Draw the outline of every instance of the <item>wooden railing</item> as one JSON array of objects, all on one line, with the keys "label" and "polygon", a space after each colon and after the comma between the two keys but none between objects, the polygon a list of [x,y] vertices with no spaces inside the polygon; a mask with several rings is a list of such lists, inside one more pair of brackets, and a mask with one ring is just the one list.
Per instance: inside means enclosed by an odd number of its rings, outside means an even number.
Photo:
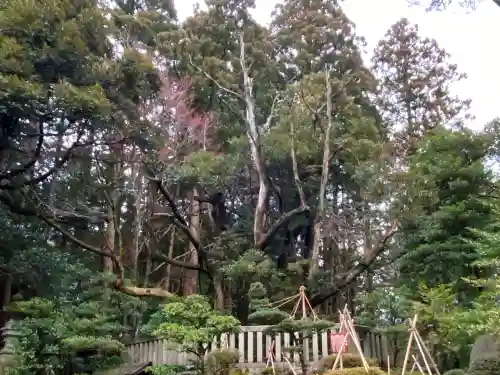
[{"label": "wooden railing", "polygon": [[[222,348],[231,348],[236,350],[240,353],[239,368],[248,369],[253,372],[264,367],[269,356],[269,348],[274,337],[275,340],[274,354],[276,366],[285,366],[286,362],[285,358],[288,354],[284,349],[290,346],[290,335],[286,333],[273,336],[263,333],[268,326],[242,326],[239,333],[233,334],[226,334],[212,344],[211,350]],[[160,339],[134,343],[126,348],[133,362],[150,362],[154,364],[187,365],[190,361],[195,359],[193,355],[177,350],[165,340]],[[329,335],[332,330],[327,330],[314,335],[304,344],[304,354],[311,367],[317,366],[321,360],[331,354],[331,349],[329,343]],[[387,346],[383,337],[379,334],[373,333],[361,327],[356,327],[364,354],[369,357],[373,357],[383,361],[387,355]],[[296,352],[289,360],[295,364],[299,363],[299,356]],[[353,344],[350,340],[348,348],[348,352],[357,353]]]}]

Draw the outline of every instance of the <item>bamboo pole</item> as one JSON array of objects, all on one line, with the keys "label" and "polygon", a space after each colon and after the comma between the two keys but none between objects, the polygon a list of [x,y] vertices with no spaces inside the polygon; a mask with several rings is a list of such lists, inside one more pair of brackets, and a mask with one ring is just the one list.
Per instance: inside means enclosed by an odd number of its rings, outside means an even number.
[{"label": "bamboo pole", "polygon": [[435,371],[437,375],[441,375],[441,374],[436,363],[433,358],[425,343],[422,338],[419,332],[417,331],[415,331],[416,339],[420,341],[425,352],[425,353],[433,366]]},{"label": "bamboo pole", "polygon": [[352,319],[346,305],[344,313],[344,316],[346,320],[346,325],[348,329],[349,330],[354,343],[362,360],[363,365],[367,373],[369,370],[369,366],[367,362],[360,344],[357,333],[355,330]]},{"label": "bamboo pole", "polygon": [[425,373],[422,368],[420,364],[416,358],[415,355],[412,355],[412,356],[414,360],[414,365],[415,363],[417,367],[422,375],[425,375]]},{"label": "bamboo pole", "polygon": [[419,349],[421,355],[428,373],[430,375],[432,375],[432,372],[429,365],[428,361],[424,352],[421,344],[416,333],[417,332],[415,328],[414,337],[415,335],[415,340]]},{"label": "bamboo pole", "polygon": [[[343,350],[349,336],[350,335],[346,334],[339,350],[337,353],[335,361],[332,370],[335,370],[340,360],[341,361],[342,360]],[[339,331],[342,332],[345,327],[345,318],[343,314],[339,311],[339,315],[340,323]]]},{"label": "bamboo pole", "polygon": [[410,374],[413,373],[413,372],[415,368],[416,364],[414,361],[410,371]]},{"label": "bamboo pole", "polygon": [[417,318],[417,314],[416,313],[410,325],[410,334],[406,350],[403,366],[401,375],[405,375],[408,362],[410,354],[412,344],[414,337],[414,328],[416,325]]}]

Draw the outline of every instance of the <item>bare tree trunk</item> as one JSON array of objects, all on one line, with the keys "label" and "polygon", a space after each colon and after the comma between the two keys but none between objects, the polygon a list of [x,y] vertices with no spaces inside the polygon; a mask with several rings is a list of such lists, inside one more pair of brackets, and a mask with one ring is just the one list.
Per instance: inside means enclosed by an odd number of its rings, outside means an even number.
[{"label": "bare tree trunk", "polygon": [[267,203],[269,192],[269,184],[260,141],[260,133],[257,125],[255,113],[255,105],[253,95],[253,80],[249,75],[245,60],[245,45],[242,33],[240,36],[240,62],[243,74],[243,79],[244,93],[243,98],[245,102],[245,119],[247,127],[247,135],[249,143],[253,165],[257,172],[259,188],[257,201],[254,216],[254,225],[253,229],[254,241],[256,244],[260,243],[265,234],[265,228]]},{"label": "bare tree trunk", "polygon": [[313,226],[313,244],[311,254],[311,259],[309,273],[309,279],[319,270],[320,252],[320,241],[322,237],[321,229],[324,217],[326,189],[328,181],[330,153],[330,135],[333,127],[332,110],[332,89],[330,79],[330,70],[328,67],[325,71],[326,95],[327,124],[324,135],[323,144],[323,155],[321,179],[320,185],[318,206]]}]

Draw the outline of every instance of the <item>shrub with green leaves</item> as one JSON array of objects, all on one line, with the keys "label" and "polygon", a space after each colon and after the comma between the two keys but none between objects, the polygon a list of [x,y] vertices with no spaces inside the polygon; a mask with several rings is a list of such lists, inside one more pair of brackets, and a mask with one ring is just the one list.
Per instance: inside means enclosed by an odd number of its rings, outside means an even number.
[{"label": "shrub with green leaves", "polygon": [[387,375],[384,371],[377,367],[369,367],[368,372],[366,371],[364,367],[353,367],[351,368],[345,368],[341,370],[340,369],[336,370],[331,370],[325,373],[324,375]]},{"label": "shrub with green leaves", "polygon": [[495,355],[487,355],[489,356],[478,357],[473,360],[469,368],[468,375],[496,375],[500,374],[500,357]]},{"label": "shrub with green leaves", "polygon": [[467,375],[467,374],[464,370],[460,369],[454,369],[446,371],[443,375]]},{"label": "shrub with green leaves", "polygon": [[235,368],[231,370],[231,375],[250,375],[250,371],[246,368],[246,369]]},{"label": "shrub with green leaves", "polygon": [[[363,367],[363,363],[361,357],[358,355],[350,353],[345,353],[342,357],[342,364],[344,369],[348,368],[352,368]],[[337,355],[330,355],[324,359],[322,363],[322,367],[323,371],[327,371],[331,370],[335,362]],[[378,360],[374,358],[366,357],[365,359],[370,367],[375,367],[379,365]]]},{"label": "shrub with green leaves", "polygon": [[[417,370],[418,371],[410,371],[410,369],[406,369],[405,374],[406,375],[422,375],[422,373],[421,372]],[[401,375],[402,373],[402,369],[400,368],[398,368],[391,371],[391,375]]]},{"label": "shrub with green leaves", "polygon": [[180,374],[186,371],[186,366],[178,365],[154,365],[147,368],[146,372],[151,374],[154,375],[175,375]]},{"label": "shrub with green leaves", "polygon": [[13,304],[12,309],[24,315],[24,319],[17,322],[14,327],[20,336],[13,345],[16,358],[15,364],[11,370],[14,375],[27,375],[51,373],[56,375],[69,373],[82,373],[111,367],[121,364],[124,345],[114,338],[117,334],[117,327],[113,321],[113,316],[106,314],[106,310],[94,303],[82,302],[77,305],[64,305],[42,298],[35,298]]},{"label": "shrub with green leaves", "polygon": [[240,356],[238,350],[228,349],[219,349],[211,352],[208,356],[205,363],[205,367],[208,374],[213,375],[230,375],[232,370],[236,365],[239,361]]},{"label": "shrub with green leaves", "polygon": [[152,315],[150,321],[144,328],[145,332],[165,339],[170,342],[178,345],[184,351],[196,355],[197,359],[197,364],[204,373],[204,357],[208,350],[214,338],[219,336],[224,333],[237,332],[239,328],[240,322],[235,318],[231,316],[222,314],[213,309],[206,297],[199,295],[191,295],[184,298],[180,298],[172,300],[164,305],[163,309]]}]

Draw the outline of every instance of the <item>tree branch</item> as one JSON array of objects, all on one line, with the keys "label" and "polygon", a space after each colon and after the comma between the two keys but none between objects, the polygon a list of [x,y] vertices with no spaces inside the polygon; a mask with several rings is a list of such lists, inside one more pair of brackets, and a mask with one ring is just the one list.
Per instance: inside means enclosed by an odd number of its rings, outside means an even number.
[{"label": "tree branch", "polygon": [[190,65],[194,67],[197,71],[201,73],[221,90],[243,101],[244,99],[240,94],[223,86],[214,78],[206,72],[204,71],[193,62],[192,59],[191,55],[189,55],[189,61]]},{"label": "tree branch", "polygon": [[286,225],[290,222],[292,218],[298,215],[309,212],[310,208],[307,206],[301,206],[290,211],[281,216],[262,237],[259,242],[256,243],[256,249],[263,250],[268,243],[270,239],[272,239],[278,230],[280,228]]},{"label": "tree branch", "polygon": [[25,163],[22,167],[12,169],[12,170],[6,173],[0,174],[0,180],[10,179],[26,172],[34,166],[37,162],[40,156],[43,144],[44,138],[44,129],[43,125],[44,123],[42,118],[39,122],[39,132],[37,144],[34,152],[29,162]]},{"label": "tree branch", "polygon": [[150,297],[152,296],[162,298],[170,298],[175,295],[164,289],[157,287],[153,288],[129,286],[124,284],[124,271],[123,266],[118,258],[113,253],[88,244],[82,241],[57,224],[52,220],[41,216],[41,219],[51,227],[56,230],[69,240],[85,250],[97,255],[111,258],[113,262],[115,271],[116,280],[110,284],[114,289],[128,295],[138,297]]},{"label": "tree branch", "polygon": [[120,292],[130,296],[137,297],[156,297],[166,299],[175,297],[175,294],[171,293],[164,289],[159,287],[149,288],[143,287],[127,286],[123,284],[118,284],[118,283],[114,285],[114,289]]},{"label": "tree branch", "polygon": [[171,222],[175,225],[186,235],[197,251],[201,251],[200,243],[197,239],[180,213],[175,203],[173,198],[163,184],[161,180],[149,178],[157,187],[160,192],[167,202],[172,211],[173,216],[166,215],[173,221]]},{"label": "tree branch", "polygon": [[88,251],[94,254],[99,256],[108,257],[116,261],[116,257],[113,253],[91,245],[84,242],[59,225],[53,220],[42,215],[39,215],[40,219],[61,234],[66,238],[83,249]]},{"label": "tree branch", "polygon": [[354,281],[369,267],[386,248],[388,244],[393,237],[399,230],[399,224],[396,220],[391,227],[370,251],[364,261],[357,264],[338,278],[339,280],[332,286],[319,291],[319,292],[310,299],[311,307],[316,307],[343,290],[347,286]]},{"label": "tree branch", "polygon": [[153,256],[171,265],[181,268],[193,270],[197,270],[205,273],[209,272],[203,268],[199,265],[191,263],[183,262],[173,259],[169,258],[165,255],[161,253],[156,252]]},{"label": "tree branch", "polygon": [[16,184],[1,184],[0,189],[13,190],[19,189],[25,186],[32,186],[37,184],[45,180],[53,174],[61,169],[72,156],[73,152],[76,148],[90,145],[92,143],[80,143],[80,140],[84,133],[83,127],[78,134],[76,141],[72,143],[70,147],[66,151],[62,158],[61,158],[55,162],[53,167],[46,172],[40,175],[29,180],[24,181]]}]

